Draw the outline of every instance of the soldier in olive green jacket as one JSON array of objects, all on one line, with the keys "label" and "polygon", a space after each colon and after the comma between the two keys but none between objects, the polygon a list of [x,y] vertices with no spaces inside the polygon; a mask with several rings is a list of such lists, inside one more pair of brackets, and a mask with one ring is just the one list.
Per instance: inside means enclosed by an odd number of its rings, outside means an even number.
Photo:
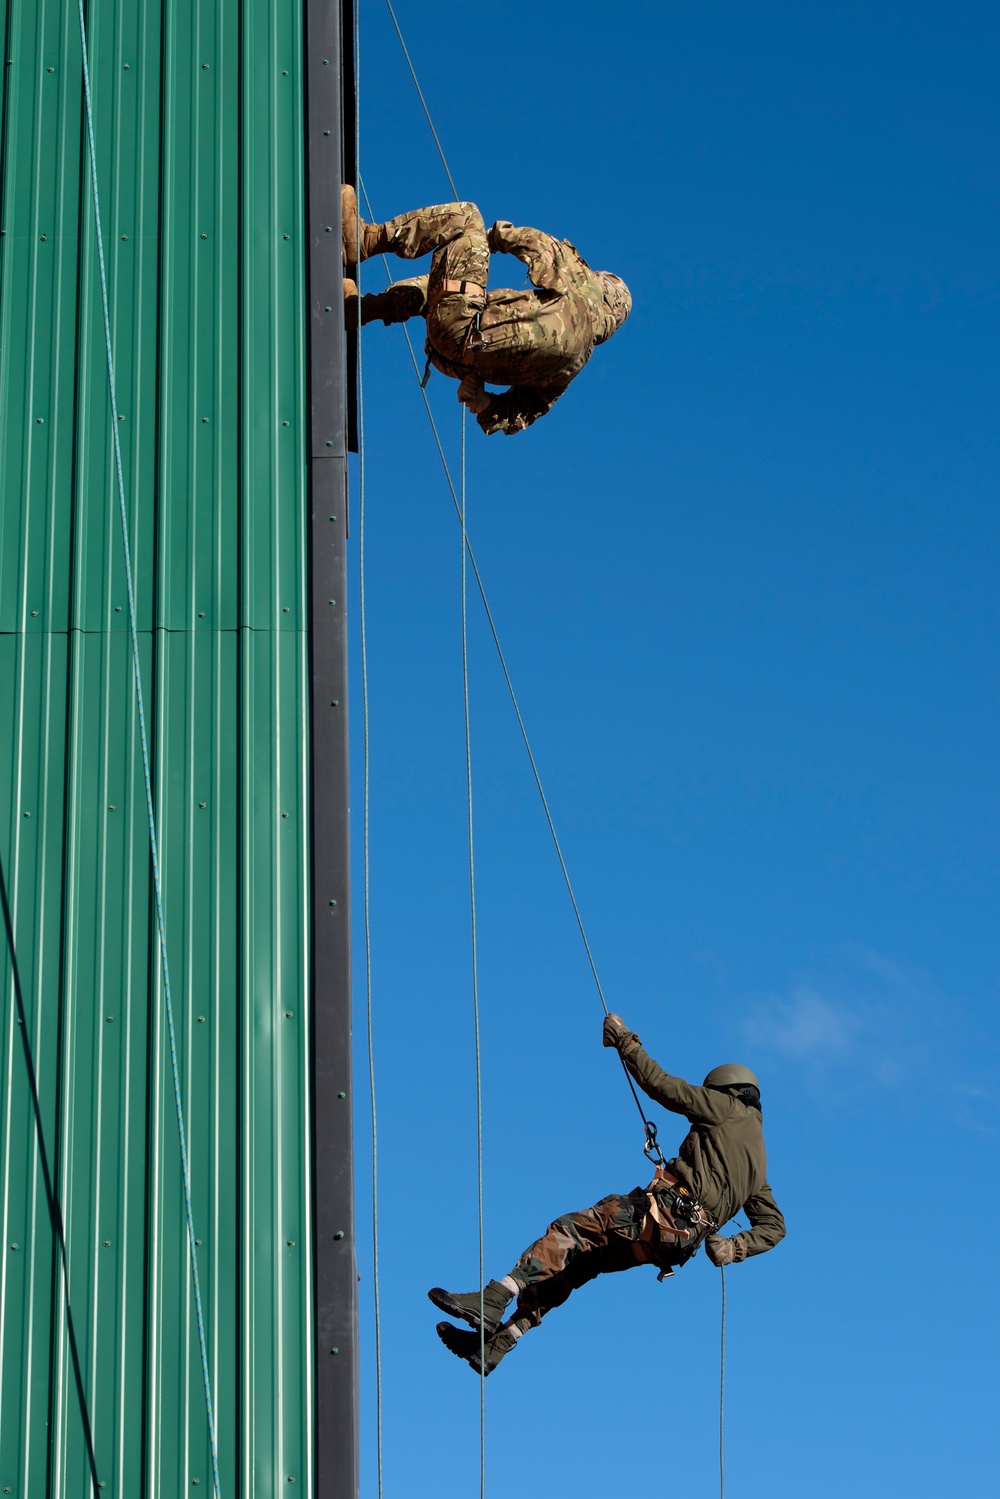
[{"label": "soldier in olive green jacket", "polygon": [[[444,1321],[436,1331],[450,1351],[467,1360],[476,1372],[489,1374],[522,1335],[575,1289],[599,1275],[653,1262],[667,1276],[692,1256],[703,1242],[711,1262],[721,1268],[773,1248],[785,1235],[784,1220],[766,1180],[767,1164],[757,1077],[744,1066],[729,1063],[712,1070],[700,1088],[666,1072],[643,1050],[639,1038],[614,1014],[604,1021],[603,1045],[616,1048],[631,1076],[650,1097],[692,1124],[676,1158],[658,1168],[650,1187],[605,1198],[591,1208],[559,1217],[522,1255],[509,1275],[474,1293],[451,1293],[437,1286],[428,1293],[434,1305],[478,1329],[467,1333]],[[727,1239],[717,1231],[742,1209],[751,1227]]]},{"label": "soldier in olive green jacket", "polygon": [[[345,280],[345,307],[349,327],[380,318],[387,324],[420,315],[426,319],[426,355],[435,368],[459,381],[458,400],[473,412],[486,435],[501,431],[512,436],[545,414],[586,364],[596,346],[606,341],[624,322],[632,305],[626,284],[609,272],[593,272],[572,245],[540,231],[498,220],[487,233],[477,206],[466,202],[439,205],[404,214],[379,226],[360,220],[354,190],[345,186],[342,195],[345,264],[351,266],[373,255],[388,252],[411,260],[433,251],[430,274],[394,283],[386,292],[359,297],[354,281]],[[513,254],[527,266],[532,288],[486,291],[491,252]],[[487,392],[485,382],[510,387],[501,393]]]}]

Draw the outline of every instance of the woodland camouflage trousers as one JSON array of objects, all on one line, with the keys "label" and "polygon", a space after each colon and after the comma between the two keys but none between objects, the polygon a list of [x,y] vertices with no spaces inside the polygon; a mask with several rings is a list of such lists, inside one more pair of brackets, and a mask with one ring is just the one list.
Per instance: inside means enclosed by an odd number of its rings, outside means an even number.
[{"label": "woodland camouflage trousers", "polygon": [[[550,1224],[544,1235],[524,1251],[509,1277],[521,1287],[512,1321],[518,1323],[518,1330],[537,1325],[548,1311],[564,1302],[571,1292],[601,1274],[623,1271],[641,1263],[654,1263],[665,1269],[684,1260],[697,1244],[699,1235],[678,1222],[676,1235],[646,1243],[639,1242],[649,1202],[648,1192],[638,1187],[628,1195],[610,1195],[588,1209],[563,1215]],[[662,1213],[670,1217],[665,1198],[658,1197]]]}]

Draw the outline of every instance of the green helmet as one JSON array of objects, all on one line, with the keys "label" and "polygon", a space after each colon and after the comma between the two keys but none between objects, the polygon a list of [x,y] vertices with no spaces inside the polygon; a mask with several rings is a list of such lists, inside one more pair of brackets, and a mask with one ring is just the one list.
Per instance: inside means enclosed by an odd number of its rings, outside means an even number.
[{"label": "green helmet", "polygon": [[759,1088],[758,1079],[750,1069],[740,1064],[723,1064],[712,1069],[704,1080],[704,1086],[723,1087],[741,1085],[751,1085]]}]

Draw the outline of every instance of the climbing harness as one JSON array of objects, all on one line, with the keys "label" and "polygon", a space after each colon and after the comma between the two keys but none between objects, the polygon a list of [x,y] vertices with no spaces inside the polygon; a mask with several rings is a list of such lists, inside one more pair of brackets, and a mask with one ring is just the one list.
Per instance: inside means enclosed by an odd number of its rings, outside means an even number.
[{"label": "climbing harness", "polygon": [[[471,321],[462,350],[462,362],[456,362],[432,347],[429,337],[425,345],[426,361],[423,376],[420,381],[421,390],[425,390],[430,378],[434,360],[445,367],[459,379],[465,378],[471,361],[471,355],[488,346],[481,330],[482,309],[478,309]],[[433,309],[449,289],[475,287],[476,283],[464,282],[445,282],[445,291],[440,293],[429,303],[428,312]]]},{"label": "climbing harness", "polygon": [[435,289],[436,293],[430,305],[434,306],[444,295],[457,293],[463,295],[470,295],[476,293],[486,296],[486,287],[478,283],[468,280],[458,280],[445,278]]},{"label": "climbing harness", "polygon": [[136,614],[122,456],[120,443],[115,374],[97,164],[87,34],[83,0],[78,0],[79,26],[94,219],[99,268],[115,466],[125,570],[134,685],[143,769],[156,920],[180,1156],[188,1248],[194,1299],[213,1478],[214,1499],[219,1499],[220,1489],[216,1427],[207,1348],[194,1225],[189,1164],[177,1052],[162,899],[161,879],[146,728],[143,687],[137,635]]},{"label": "climbing harness", "polygon": [[659,1282],[673,1276],[675,1267],[683,1264],[694,1254],[707,1233],[714,1231],[716,1226],[708,1216],[699,1200],[695,1198],[679,1179],[660,1164],[656,1168],[653,1179],[645,1190],[646,1206],[635,1248],[636,1258],[641,1262],[659,1263],[655,1250],[664,1247],[662,1238],[685,1241],[684,1245],[674,1245],[671,1265],[661,1267],[657,1278]]}]

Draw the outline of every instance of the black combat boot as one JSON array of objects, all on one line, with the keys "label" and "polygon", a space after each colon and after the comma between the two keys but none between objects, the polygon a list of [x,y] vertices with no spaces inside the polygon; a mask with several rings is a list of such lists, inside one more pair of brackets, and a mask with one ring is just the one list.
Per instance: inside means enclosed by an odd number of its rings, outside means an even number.
[{"label": "black combat boot", "polygon": [[363,326],[380,318],[385,324],[404,322],[413,317],[423,315],[426,305],[426,294],[427,276],[422,276],[396,282],[381,293],[367,293],[361,298],[360,313],[360,322]]},{"label": "black combat boot", "polygon": [[343,288],[345,319],[345,327],[350,330],[357,330],[359,326],[360,306],[360,299],[357,284],[351,279],[343,277]]},{"label": "black combat boot", "polygon": [[483,1347],[484,1360],[480,1360],[480,1337],[478,1333],[461,1331],[448,1322],[440,1322],[436,1330],[441,1340],[455,1356],[465,1359],[477,1374],[490,1375],[505,1356],[515,1345],[518,1340],[513,1333],[503,1328],[486,1338]]},{"label": "black combat boot", "polygon": [[[439,1287],[434,1287],[427,1293],[433,1304],[450,1316],[462,1319],[476,1329],[480,1327],[480,1293],[451,1293]],[[498,1332],[503,1321],[505,1309],[512,1298],[508,1289],[499,1282],[491,1280],[484,1289],[482,1295],[482,1325],[488,1338]]]}]

